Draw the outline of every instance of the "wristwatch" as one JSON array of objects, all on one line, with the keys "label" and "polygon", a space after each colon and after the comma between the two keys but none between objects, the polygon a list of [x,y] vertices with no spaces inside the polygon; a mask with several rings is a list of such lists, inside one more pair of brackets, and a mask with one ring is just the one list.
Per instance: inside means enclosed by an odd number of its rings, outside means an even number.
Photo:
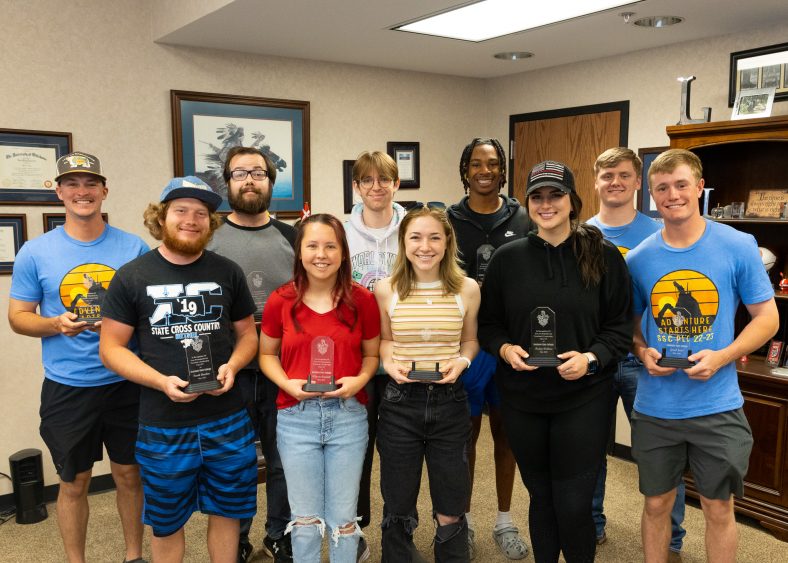
[{"label": "wristwatch", "polygon": [[596,373],[599,365],[598,360],[594,354],[590,352],[586,352],[584,355],[588,361],[588,369],[587,374],[591,375]]}]

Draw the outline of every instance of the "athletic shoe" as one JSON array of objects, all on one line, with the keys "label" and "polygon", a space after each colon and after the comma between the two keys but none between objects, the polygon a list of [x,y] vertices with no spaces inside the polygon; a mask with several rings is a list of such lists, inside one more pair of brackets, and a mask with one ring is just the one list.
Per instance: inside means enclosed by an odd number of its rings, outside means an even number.
[{"label": "athletic shoe", "polygon": [[254,550],[254,549],[251,543],[243,541],[239,543],[238,552],[238,563],[247,563],[251,560]]},{"label": "athletic shoe", "polygon": [[369,547],[364,537],[360,537],[359,540],[357,552],[357,563],[361,563],[369,559],[371,554]]},{"label": "athletic shoe", "polygon": [[469,559],[473,560],[475,557],[475,533],[473,529],[469,527],[468,530],[468,547]]},{"label": "athletic shoe", "polygon": [[601,535],[596,537],[596,541],[597,545],[601,545],[605,543],[606,543],[607,539],[606,533],[604,530]]},{"label": "athletic shoe", "polygon": [[510,525],[498,530],[493,529],[493,537],[500,550],[508,559],[517,560],[525,558],[528,553],[528,546],[519,535],[519,531],[517,527]]},{"label": "athletic shoe", "polygon": [[263,542],[262,551],[269,557],[273,558],[274,563],[292,563],[293,561],[291,539],[289,534],[285,534],[282,538],[276,539],[266,536]]}]

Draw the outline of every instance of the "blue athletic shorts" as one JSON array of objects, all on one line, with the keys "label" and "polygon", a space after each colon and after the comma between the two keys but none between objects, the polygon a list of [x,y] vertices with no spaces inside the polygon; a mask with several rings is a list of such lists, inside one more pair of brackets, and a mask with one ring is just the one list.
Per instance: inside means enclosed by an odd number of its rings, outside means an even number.
[{"label": "blue athletic shorts", "polygon": [[253,517],[256,513],[257,459],[254,443],[255,432],[245,409],[226,417],[190,427],[164,428],[140,425],[136,445],[136,458],[140,467],[144,492],[143,523],[152,527],[154,535],[158,537],[168,536],[178,531],[195,511],[236,519]]},{"label": "blue athletic shorts", "polygon": [[496,370],[497,362],[493,356],[484,351],[480,350],[468,369],[464,372],[461,379],[467,393],[470,410],[472,417],[481,415],[485,402],[492,407],[500,407],[501,400],[493,376]]}]

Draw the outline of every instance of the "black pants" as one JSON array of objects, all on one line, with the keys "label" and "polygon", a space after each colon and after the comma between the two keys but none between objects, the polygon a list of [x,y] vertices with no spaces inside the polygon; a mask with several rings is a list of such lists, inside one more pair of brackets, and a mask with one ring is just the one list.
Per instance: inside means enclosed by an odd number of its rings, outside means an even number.
[{"label": "black pants", "polygon": [[529,527],[535,561],[539,563],[556,563],[562,551],[567,563],[585,563],[594,561],[596,545],[594,524],[591,512],[591,505],[597,477],[605,451],[610,422],[613,397],[612,386],[605,381],[606,391],[578,407],[559,413],[537,413],[518,411],[504,401],[502,411],[505,428],[524,483],[530,493]]},{"label": "black pants", "polygon": [[371,521],[371,477],[377,430],[378,414],[381,398],[386,385],[390,379],[386,372],[381,372],[372,377],[365,387],[368,398],[366,407],[368,416],[368,432],[369,440],[363,466],[357,505],[357,515],[361,518],[359,525],[363,528],[369,525]]}]

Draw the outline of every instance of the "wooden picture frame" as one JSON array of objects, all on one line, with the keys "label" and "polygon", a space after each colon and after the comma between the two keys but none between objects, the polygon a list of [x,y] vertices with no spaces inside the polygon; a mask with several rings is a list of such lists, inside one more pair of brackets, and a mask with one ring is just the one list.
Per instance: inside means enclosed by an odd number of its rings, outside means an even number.
[{"label": "wooden picture frame", "polygon": [[254,146],[270,157],[278,170],[269,211],[281,219],[299,218],[304,205],[310,201],[310,106],[308,101],[274,99],[172,90],[171,97],[175,176],[194,175],[206,182],[225,199],[217,210],[230,211],[223,174],[224,159],[228,150],[235,146]]},{"label": "wooden picture frame", "polygon": [[11,275],[13,271],[13,267],[15,259],[21,247],[27,241],[26,214],[0,214],[0,275]]},{"label": "wooden picture frame", "polygon": [[387,142],[387,152],[394,160],[397,165],[400,179],[400,189],[418,189],[420,186],[420,147],[418,142],[408,142],[399,141],[395,142]]},{"label": "wooden picture frame", "polygon": [[788,100],[788,43],[783,43],[730,53],[728,106],[733,107],[740,91],[746,89],[775,87],[774,102]]}]

